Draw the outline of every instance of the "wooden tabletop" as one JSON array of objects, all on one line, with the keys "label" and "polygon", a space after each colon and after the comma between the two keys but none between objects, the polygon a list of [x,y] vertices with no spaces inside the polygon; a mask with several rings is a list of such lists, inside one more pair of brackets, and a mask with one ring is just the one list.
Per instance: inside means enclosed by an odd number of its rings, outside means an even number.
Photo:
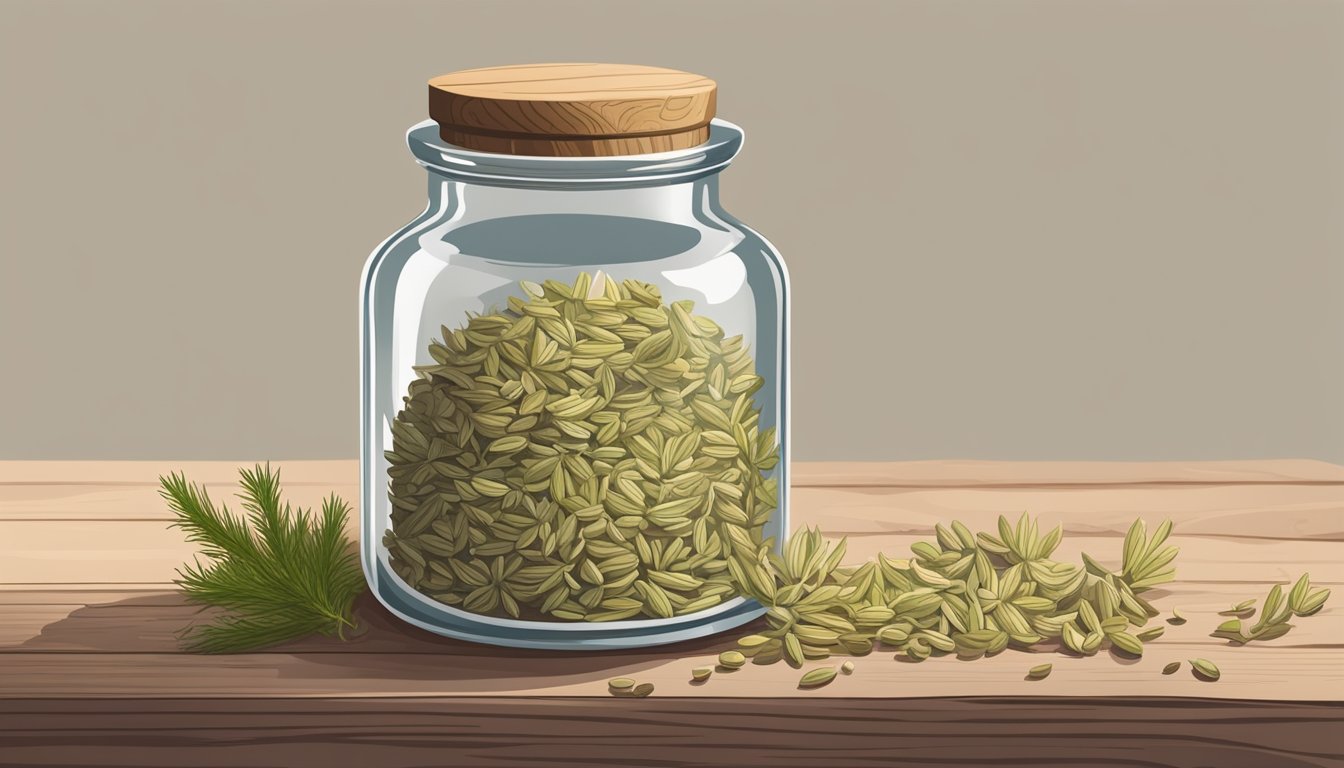
[{"label": "wooden tabletop", "polygon": [[[250,655],[206,656],[181,653],[175,636],[197,613],[172,590],[173,570],[193,555],[157,494],[157,476],[179,469],[221,498],[233,494],[236,462],[0,462],[0,765],[124,764],[129,765],[523,765],[541,762],[672,765],[1050,764],[1311,766],[1344,764],[1344,608],[1344,467],[1312,461],[1184,463],[1039,463],[939,462],[794,465],[793,523],[849,538],[850,561],[882,551],[904,557],[912,542],[931,537],[934,522],[959,519],[975,530],[990,530],[997,515],[1029,512],[1066,529],[1058,557],[1075,561],[1082,550],[1104,563],[1117,564],[1124,530],[1135,517],[1174,520],[1172,542],[1180,547],[1176,582],[1149,593],[1159,610],[1180,609],[1189,622],[1167,628],[1138,661],[1008,652],[971,662],[945,657],[911,665],[882,652],[854,660],[856,671],[817,691],[798,690],[798,672],[782,664],[716,675],[703,686],[689,683],[690,668],[709,664],[740,633],[655,649],[580,654],[491,648],[444,639],[402,624],[367,599],[358,607],[363,633],[345,643],[317,638]],[[1227,607],[1305,572],[1337,596],[1281,639],[1239,648],[1208,636]],[[350,461],[277,462],[290,500],[307,506],[332,490],[353,502],[358,468]],[[1164,663],[1208,657],[1223,670],[1216,684],[1159,672]],[[612,699],[605,682],[618,675],[656,684],[652,698]],[[1053,662],[1053,675],[1039,682],[1024,679],[1029,666]]]}]

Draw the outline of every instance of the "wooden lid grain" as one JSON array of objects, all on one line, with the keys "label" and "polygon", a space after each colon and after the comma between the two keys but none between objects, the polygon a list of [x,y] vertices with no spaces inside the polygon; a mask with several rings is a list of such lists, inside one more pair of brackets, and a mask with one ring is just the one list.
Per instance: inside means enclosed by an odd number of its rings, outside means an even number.
[{"label": "wooden lid grain", "polygon": [[716,87],[714,80],[682,71],[649,66],[590,63],[563,63],[496,67],[459,71],[429,80],[429,114],[439,125],[442,140],[475,151],[527,155],[572,156],[608,156],[659,152],[692,147],[708,140],[709,124],[715,113]]}]

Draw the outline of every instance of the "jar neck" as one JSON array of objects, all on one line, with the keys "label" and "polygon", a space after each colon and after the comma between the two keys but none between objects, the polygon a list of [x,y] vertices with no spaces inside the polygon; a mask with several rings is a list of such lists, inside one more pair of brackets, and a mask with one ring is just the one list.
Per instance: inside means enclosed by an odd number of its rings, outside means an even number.
[{"label": "jar neck", "polygon": [[711,124],[709,140],[695,147],[667,152],[641,155],[602,157],[559,157],[507,155],[476,152],[446,143],[440,138],[438,125],[430,120],[416,125],[407,132],[407,143],[417,161],[434,176],[475,186],[492,186],[509,190],[576,191],[661,189],[683,185],[717,174],[730,163],[740,149],[745,134],[736,126],[716,118]]},{"label": "jar neck", "polygon": [[606,215],[674,222],[706,224],[718,219],[719,203],[719,176],[715,174],[684,182],[616,189],[588,189],[516,188],[463,182],[432,172],[428,174],[427,196],[430,210],[437,212],[436,219],[451,218],[458,222],[537,214],[591,214],[597,210]]}]

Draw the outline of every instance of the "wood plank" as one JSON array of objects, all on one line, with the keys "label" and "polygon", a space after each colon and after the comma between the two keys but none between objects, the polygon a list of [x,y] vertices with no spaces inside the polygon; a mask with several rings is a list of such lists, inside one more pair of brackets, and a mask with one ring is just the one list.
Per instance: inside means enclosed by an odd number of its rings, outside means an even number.
[{"label": "wood plank", "polygon": [[[1304,571],[1323,584],[1344,583],[1344,543],[1331,541],[1259,539],[1173,535],[1169,541],[1181,550],[1174,563],[1181,583],[1226,583],[1257,586],[1243,588],[1250,592],[1247,597],[1266,591],[1271,583],[1295,581]],[[1063,562],[1081,563],[1081,553],[1086,552],[1104,565],[1118,569],[1124,540],[1116,537],[1075,537],[1063,539],[1052,557]],[[910,544],[928,538],[921,535],[873,534],[848,538],[846,562],[862,562],[881,553],[898,553],[909,558]]]},{"label": "wood plank", "polygon": [[[1053,461],[1026,462],[949,460],[901,462],[795,462],[791,478],[796,487],[857,485],[962,487],[1004,485],[1219,484],[1238,483],[1344,483],[1344,466],[1316,460],[1291,459],[1283,460],[1176,462],[1087,462]],[[196,482],[229,483],[236,480],[239,466],[249,466],[268,459],[244,459],[232,461],[0,461],[0,485],[74,484],[157,485],[157,477],[179,470]],[[356,484],[358,471],[356,460],[270,460],[273,466],[281,467],[287,484]]]},{"label": "wood plank", "polygon": [[[1120,660],[1107,653],[1089,658],[1012,651],[969,662],[947,655],[916,664],[898,661],[886,652],[855,660],[856,672],[816,691],[798,690],[800,672],[782,664],[717,673],[703,686],[688,681],[692,666],[711,665],[722,645],[720,641],[661,651],[552,655],[543,659],[523,652],[464,646],[459,654],[276,653],[211,656],[176,653],[0,653],[0,698],[153,698],[458,696],[607,696],[606,680],[623,675],[654,684],[659,697],[832,697],[1029,696],[1033,695],[1180,696],[1229,699],[1337,701],[1344,687],[1339,648],[1264,647],[1228,648],[1212,654],[1205,642],[1158,642],[1139,660]],[[1176,675],[1161,675],[1165,663],[1206,657],[1220,666],[1223,678],[1214,684],[1195,680],[1187,663]],[[1025,681],[1027,669],[1048,660],[1055,670],[1044,682]]]},{"label": "wood plank", "polygon": [[1344,540],[1344,486],[1276,485],[1244,485],[1240,486],[997,488],[794,488],[791,495],[795,526],[819,526],[830,535],[867,535],[877,533],[929,534],[936,524],[960,520],[974,530],[994,531],[999,514],[1014,520],[1025,511],[1037,517],[1043,526],[1062,524],[1067,535],[1123,535],[1135,519],[1144,518],[1151,526],[1170,518],[1175,531],[1186,535],[1255,537],[1259,538]]},{"label": "wood plank", "polygon": [[794,699],[591,699],[413,698],[374,700],[244,699],[222,701],[40,700],[0,701],[0,766],[130,765],[159,768],[265,765],[289,766],[377,765],[386,768],[451,764],[493,768],[542,765],[773,766],[777,767],[983,765],[1006,766],[1078,765],[1116,767],[1326,768],[1339,765],[1344,704],[1301,702],[1225,702],[1183,698],[932,698],[919,701],[831,698],[820,704]]},{"label": "wood plank", "polygon": [[1334,484],[1344,483],[1344,467],[1321,460],[1281,460],[1169,462],[999,461],[948,460],[896,462],[816,462],[795,464],[792,480],[796,487],[870,486],[909,487],[1061,486],[1068,485],[1325,483]]},{"label": "wood plank", "polygon": [[[935,523],[958,519],[977,530],[993,530],[998,514],[1015,517],[1025,509],[1047,521],[1061,522],[1069,533],[1122,535],[1136,516],[1152,520],[1171,518],[1180,532],[1192,534],[1344,540],[1344,486],[1274,484],[1270,485],[1158,487],[1140,486],[1102,487],[932,489],[863,487],[794,488],[791,497],[795,525],[821,525],[824,530],[856,535],[872,532],[931,533]],[[172,515],[154,487],[76,486],[12,486],[0,489],[0,526],[11,521],[171,521]],[[358,490],[354,485],[287,485],[286,499],[300,506],[313,507],[332,491],[354,505]],[[211,497],[237,510],[234,483],[207,484]],[[352,533],[358,516],[352,513]]]},{"label": "wood plank", "polygon": [[[160,590],[127,592],[27,591],[0,592],[0,653],[59,652],[128,653],[133,652],[172,653],[178,650],[177,634],[190,623],[208,618],[199,607],[186,602],[180,593]],[[297,642],[265,651],[279,653],[316,652],[462,654],[462,645],[403,624],[366,597],[356,614],[362,631],[341,644],[321,637]],[[1163,641],[1206,642],[1211,652],[1226,649],[1227,644],[1206,635],[1227,618],[1217,613],[1253,595],[1261,599],[1266,590],[1239,584],[1199,584],[1175,583],[1160,592],[1150,592],[1159,608],[1177,607],[1189,622],[1175,627],[1157,618],[1149,625],[1166,627]],[[1329,603],[1315,616],[1294,620],[1294,631],[1264,647],[1344,647],[1344,610]],[[738,636],[750,633],[750,627],[721,636],[717,643],[726,650]]]},{"label": "wood plank", "polygon": [[56,584],[42,583],[27,583],[19,582],[8,584],[0,584],[0,595],[12,591],[25,591],[35,589],[53,593],[60,593],[72,591],[83,592],[109,591],[114,592],[156,592],[164,590],[168,585],[161,580],[150,582],[76,582]]},{"label": "wood plank", "polygon": [[[181,532],[158,521],[69,521],[56,523],[39,521],[0,521],[0,590],[105,582],[128,588],[130,584],[171,584],[177,568],[194,557],[198,549],[184,540]],[[1177,563],[1179,578],[1188,581],[1229,581],[1258,584],[1293,579],[1306,570],[1322,583],[1344,582],[1344,543],[1332,541],[1172,535],[1172,543],[1182,548]],[[882,552],[895,557],[909,557],[910,545],[930,536],[884,532],[860,533],[849,531],[847,562],[861,562]],[[1054,557],[1070,562],[1079,562],[1082,550],[1104,562],[1118,563],[1121,540],[1117,537],[1066,536]],[[817,524],[803,518],[801,525]]]},{"label": "wood plank", "polygon": [[231,461],[183,461],[167,460],[143,461],[0,461],[0,486],[63,485],[84,484],[158,487],[158,477],[182,471],[191,481],[209,483],[233,483],[237,481],[239,468],[267,462],[280,469],[286,486],[304,484],[328,485],[335,483],[353,484],[358,482],[358,462],[352,459],[328,460],[278,460],[262,458]]},{"label": "wood plank", "polygon": [[114,604],[124,601],[176,593],[166,589],[162,583],[135,588],[116,588],[105,585],[81,586],[62,585],[54,588],[46,586],[28,589],[0,590],[0,613],[9,608],[17,606],[29,606],[64,607],[71,610],[96,605]]},{"label": "wood plank", "polygon": [[[0,522],[8,520],[151,520],[172,521],[173,514],[159,494],[158,487],[145,484],[127,485],[99,484],[35,484],[0,486]],[[283,486],[285,500],[302,508],[319,508],[322,501],[333,492],[357,510],[359,490],[357,484],[291,484],[286,477]],[[240,489],[236,482],[204,483],[204,488],[216,504],[224,503],[235,512],[240,511],[237,495]]]},{"label": "wood plank", "polygon": [[[1339,628],[1344,612],[1328,605],[1320,615],[1298,620],[1295,631],[1275,641],[1237,648],[1206,635],[1222,619],[1214,614],[1241,594],[1233,585],[1185,586],[1160,602],[1179,605],[1191,621],[1167,629],[1138,662],[1104,654],[1090,658],[1013,651],[968,663],[947,656],[920,664],[900,663],[883,651],[855,661],[859,671],[820,691],[803,693],[795,688],[799,672],[780,664],[718,674],[705,686],[692,686],[687,679],[690,668],[710,664],[738,633],[659,648],[611,652],[561,653],[498,648],[448,640],[403,624],[366,597],[357,611],[361,631],[346,643],[318,637],[256,654],[204,656],[176,653],[175,633],[195,615],[174,593],[158,593],[53,613],[29,603],[0,607],[0,631],[9,639],[0,650],[0,696],[171,696],[606,695],[605,680],[628,675],[657,684],[659,696],[784,696],[1089,695],[1103,689],[1110,695],[1170,695],[1270,699],[1337,700],[1344,688]],[[1206,657],[1223,667],[1224,679],[1214,684],[1197,682],[1187,671],[1167,678],[1158,673],[1165,662]],[[1057,665],[1047,682],[1025,681],[1025,669],[1044,660]]]}]

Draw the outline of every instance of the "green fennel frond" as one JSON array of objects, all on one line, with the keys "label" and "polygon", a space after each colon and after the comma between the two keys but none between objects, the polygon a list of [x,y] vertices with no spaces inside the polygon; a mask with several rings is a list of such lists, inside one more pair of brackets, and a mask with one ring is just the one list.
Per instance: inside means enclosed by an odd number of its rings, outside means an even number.
[{"label": "green fennel frond", "polygon": [[334,494],[324,500],[320,514],[290,506],[281,499],[279,472],[258,466],[240,470],[242,490],[240,497],[245,516],[234,515],[224,504],[215,505],[204,489],[177,473],[160,478],[161,494],[176,517],[172,525],[185,531],[188,541],[199,545],[206,562],[190,562],[181,568],[176,582],[191,601],[224,609],[225,613],[207,624],[187,628],[182,639],[189,650],[213,653],[242,652],[314,634],[343,636],[345,628],[353,626],[352,604],[364,588],[364,578],[344,531],[350,507]]}]

